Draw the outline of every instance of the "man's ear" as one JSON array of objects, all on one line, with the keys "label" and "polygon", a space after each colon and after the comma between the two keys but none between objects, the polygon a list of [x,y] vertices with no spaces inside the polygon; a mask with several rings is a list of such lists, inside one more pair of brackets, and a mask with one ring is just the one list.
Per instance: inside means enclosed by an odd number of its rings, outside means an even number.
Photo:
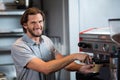
[{"label": "man's ear", "polygon": [[27,24],[25,23],[24,22],[23,27],[26,29],[27,28]]}]

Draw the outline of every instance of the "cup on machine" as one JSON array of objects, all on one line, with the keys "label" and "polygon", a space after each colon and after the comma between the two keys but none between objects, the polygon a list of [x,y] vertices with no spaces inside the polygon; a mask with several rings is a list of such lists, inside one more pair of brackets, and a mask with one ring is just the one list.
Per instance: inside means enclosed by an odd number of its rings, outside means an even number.
[{"label": "cup on machine", "polygon": [[99,73],[101,68],[102,68],[103,65],[105,60],[103,58],[104,55],[98,54],[96,54],[94,55],[92,60],[94,65],[93,69],[93,73]]},{"label": "cup on machine", "polygon": [[102,64],[99,64],[94,62],[93,65],[94,63],[93,72],[94,73],[99,73],[100,70],[102,66]]}]

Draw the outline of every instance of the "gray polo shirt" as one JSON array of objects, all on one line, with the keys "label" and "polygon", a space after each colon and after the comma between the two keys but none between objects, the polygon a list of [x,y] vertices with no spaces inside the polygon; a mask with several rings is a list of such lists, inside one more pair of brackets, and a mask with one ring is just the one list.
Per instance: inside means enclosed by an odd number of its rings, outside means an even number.
[{"label": "gray polo shirt", "polygon": [[35,57],[37,57],[45,61],[49,61],[50,60],[55,59],[55,54],[59,52],[56,50],[55,49],[51,40],[47,37],[43,35],[41,36],[42,40],[41,40],[40,44],[37,44],[25,34],[25,35],[17,40],[16,41],[12,46],[11,51],[12,58],[13,58],[16,69],[17,74],[17,78],[19,78],[16,80],[55,80],[55,76],[54,72],[53,74],[46,75],[39,72],[35,71],[31,69],[26,68],[26,64],[32,59]]}]

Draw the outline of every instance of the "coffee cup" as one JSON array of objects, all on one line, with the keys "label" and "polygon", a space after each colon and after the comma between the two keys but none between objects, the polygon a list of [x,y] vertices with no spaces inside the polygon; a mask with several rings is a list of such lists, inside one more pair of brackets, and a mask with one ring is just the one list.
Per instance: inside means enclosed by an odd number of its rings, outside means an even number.
[{"label": "coffee cup", "polygon": [[100,70],[102,66],[102,64],[94,64],[93,71],[93,73],[99,73]]}]

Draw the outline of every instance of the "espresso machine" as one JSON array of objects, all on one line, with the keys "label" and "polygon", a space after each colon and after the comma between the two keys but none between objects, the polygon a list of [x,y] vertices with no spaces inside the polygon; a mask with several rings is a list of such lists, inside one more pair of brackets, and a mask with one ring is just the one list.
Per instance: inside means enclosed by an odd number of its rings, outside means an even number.
[{"label": "espresso machine", "polygon": [[[94,55],[95,60],[96,59],[99,59],[100,63],[103,64],[103,65],[100,70],[99,74],[96,74],[82,75],[82,77],[80,73],[76,73],[76,79],[79,80],[90,80],[88,79],[97,80],[119,80],[118,78],[120,73],[119,68],[120,65],[119,64],[120,60],[119,62],[119,54],[118,54],[120,50],[119,49],[119,45],[114,42],[112,38],[111,38],[113,33],[112,32],[114,31],[110,31],[111,29],[111,25],[113,29],[113,25],[114,26],[112,21],[115,21],[112,19],[110,19],[109,22],[110,27],[96,27],[85,29],[87,30],[80,31],[79,36],[79,41],[78,45],[79,47],[79,51],[85,53],[92,55]],[[84,75],[84,79],[82,79],[83,77]],[[119,28],[116,29],[119,30]],[[95,77],[95,79],[92,78]],[[113,30],[115,30],[114,28]]]},{"label": "espresso machine", "polygon": [[120,19],[110,19],[108,20],[109,24],[109,27],[95,27],[84,30],[79,33],[79,41],[78,45],[79,47],[79,51],[82,52],[94,55],[95,60],[96,59],[99,59],[100,63],[103,64],[103,65],[100,71],[99,70],[99,74],[91,74],[85,75],[77,72],[76,75],[76,80],[120,80]]},{"label": "espresso machine", "polygon": [[89,55],[93,56],[93,61],[98,64],[99,62],[99,64],[103,64],[103,65],[100,70],[99,73],[92,73],[85,75],[77,72],[76,75],[76,80],[110,80],[110,72],[109,65],[110,59],[109,61],[110,57],[110,53],[116,51],[116,49],[117,45],[111,41],[110,36],[110,34],[109,27],[102,27],[98,28],[91,28],[84,30],[79,33],[79,44],[78,42],[79,50],[80,52],[89,54]]},{"label": "espresso machine", "polygon": [[120,29],[119,31],[120,27],[120,18],[118,19],[109,19],[109,24],[111,36],[111,39],[114,43],[118,45],[116,52],[112,53],[111,52],[110,62],[110,66],[111,76],[111,80],[120,80]]}]

